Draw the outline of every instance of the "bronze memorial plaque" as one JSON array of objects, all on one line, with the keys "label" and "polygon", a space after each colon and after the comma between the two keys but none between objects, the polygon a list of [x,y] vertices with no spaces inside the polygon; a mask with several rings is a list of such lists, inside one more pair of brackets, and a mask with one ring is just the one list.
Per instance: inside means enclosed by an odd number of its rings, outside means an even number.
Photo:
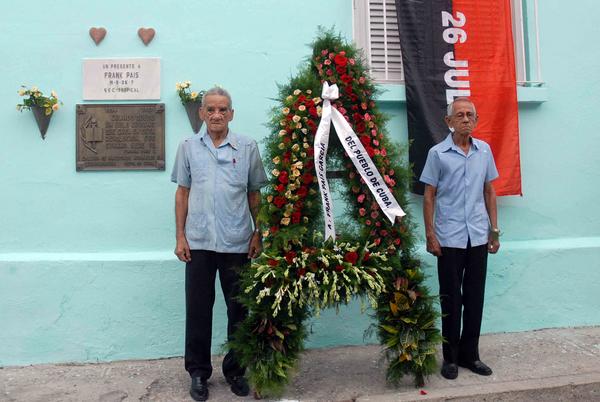
[{"label": "bronze memorial plaque", "polygon": [[76,171],[101,170],[165,170],[165,127],[164,104],[160,103],[149,104],[78,104],[76,116]]}]

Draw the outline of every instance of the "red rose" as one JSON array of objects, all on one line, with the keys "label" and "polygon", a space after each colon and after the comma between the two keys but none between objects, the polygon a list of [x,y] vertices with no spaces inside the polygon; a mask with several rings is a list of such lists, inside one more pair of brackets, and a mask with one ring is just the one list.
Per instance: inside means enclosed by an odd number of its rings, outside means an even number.
[{"label": "red rose", "polygon": [[365,122],[358,122],[356,125],[356,131],[359,133],[364,133],[366,131],[366,127],[364,123]]},{"label": "red rose", "polygon": [[307,160],[305,164],[305,168],[308,170],[312,170],[314,167],[314,161],[312,160]]},{"label": "red rose", "polygon": [[346,70],[345,66],[341,66],[339,65],[337,67],[336,65],[336,70],[339,74],[343,74],[347,71]]},{"label": "red rose", "polygon": [[300,198],[304,198],[307,196],[308,192],[308,191],[307,187],[303,186],[299,188],[296,193]]},{"label": "red rose", "polygon": [[301,268],[299,269],[298,269],[297,273],[298,277],[301,277],[305,275],[306,271],[306,269],[305,268]]},{"label": "red rose", "polygon": [[369,137],[365,135],[361,135],[360,138],[361,143],[362,143],[364,147],[370,146],[371,141],[370,137]]},{"label": "red rose", "polygon": [[306,101],[306,96],[304,95],[300,95],[298,98],[298,102],[301,102],[302,103]]},{"label": "red rose", "polygon": [[343,82],[347,84],[351,83],[353,79],[352,77],[346,74],[342,74],[341,77],[340,77]]},{"label": "red rose", "polygon": [[274,203],[278,208],[282,208],[287,202],[286,198],[281,196],[276,196],[273,201],[273,205]]},{"label": "red rose", "polygon": [[300,211],[295,211],[297,212],[292,213],[292,215],[291,219],[293,224],[297,224],[300,223],[301,218],[301,214]]},{"label": "red rose", "polygon": [[304,173],[302,177],[302,180],[305,185],[308,185],[312,183],[314,178],[314,176],[310,173]]},{"label": "red rose", "polygon": [[293,260],[296,256],[296,252],[294,251],[288,251],[285,255],[285,260],[286,260],[288,264],[292,264]]},{"label": "red rose", "polygon": [[334,61],[336,65],[342,66],[346,66],[347,64],[347,58],[343,55],[339,54],[334,57]]},{"label": "red rose", "polygon": [[289,180],[288,176],[288,172],[286,171],[281,171],[279,174],[278,179],[281,184],[287,184]]},{"label": "red rose", "polygon": [[[308,111],[311,116],[317,118],[318,116],[318,114],[317,109],[313,106],[311,107],[309,107]],[[308,122],[307,123],[308,125]]]},{"label": "red rose", "polygon": [[359,257],[358,253],[354,252],[347,252],[344,257],[344,261],[351,263],[353,265],[355,265]]},{"label": "red rose", "polygon": [[269,259],[268,261],[268,265],[272,267],[274,267],[278,265],[279,264],[277,260],[273,259]]},{"label": "red rose", "polygon": [[280,193],[283,193],[285,190],[285,188],[283,184],[278,184],[280,185],[275,186],[276,191]]},{"label": "red rose", "polygon": [[375,155],[375,151],[372,147],[368,146],[365,147],[365,148],[367,152],[367,153],[371,158]]},{"label": "red rose", "polygon": [[368,252],[366,252],[363,257],[363,261],[365,262],[369,260],[370,258],[370,253]]},{"label": "red rose", "polygon": [[340,272],[344,270],[344,267],[341,265],[336,265],[334,269],[336,270],[334,271]]},{"label": "red rose", "polygon": [[279,229],[278,226],[272,226],[270,229],[270,233],[272,234],[276,233]]},{"label": "red rose", "polygon": [[356,123],[363,120],[363,118],[362,114],[358,113],[354,113],[352,116],[353,119]]}]

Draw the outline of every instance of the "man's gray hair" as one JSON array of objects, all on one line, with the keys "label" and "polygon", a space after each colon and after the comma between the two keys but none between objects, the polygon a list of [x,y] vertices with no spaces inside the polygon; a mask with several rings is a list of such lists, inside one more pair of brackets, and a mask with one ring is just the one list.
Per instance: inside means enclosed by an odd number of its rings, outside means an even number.
[{"label": "man's gray hair", "polygon": [[204,106],[204,100],[207,96],[212,95],[217,95],[226,97],[228,100],[229,105],[229,109],[233,109],[232,100],[231,96],[228,91],[221,87],[217,86],[216,86],[212,88],[211,88],[204,93],[203,95],[202,102],[202,106]]},{"label": "man's gray hair", "polygon": [[471,104],[472,105],[474,114],[477,115],[475,105],[471,99],[467,97],[458,97],[455,99],[449,105],[448,103],[447,110],[447,116],[452,116],[453,112],[454,104],[457,102],[467,102]]}]

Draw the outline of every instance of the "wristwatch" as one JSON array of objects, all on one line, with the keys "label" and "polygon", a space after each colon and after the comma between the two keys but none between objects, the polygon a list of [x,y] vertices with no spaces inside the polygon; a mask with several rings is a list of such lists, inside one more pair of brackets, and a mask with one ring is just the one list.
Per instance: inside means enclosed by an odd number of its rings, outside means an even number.
[{"label": "wristwatch", "polygon": [[490,228],[490,234],[493,240],[498,240],[501,235],[501,232],[499,228],[492,228],[494,227]]}]

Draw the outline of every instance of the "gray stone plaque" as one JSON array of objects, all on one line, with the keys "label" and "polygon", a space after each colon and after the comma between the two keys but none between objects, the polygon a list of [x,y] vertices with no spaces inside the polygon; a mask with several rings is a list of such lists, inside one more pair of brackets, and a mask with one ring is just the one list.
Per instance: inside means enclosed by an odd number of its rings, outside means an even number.
[{"label": "gray stone plaque", "polygon": [[164,103],[156,104],[78,104],[76,116],[76,171],[101,170],[165,170],[165,132]]}]

